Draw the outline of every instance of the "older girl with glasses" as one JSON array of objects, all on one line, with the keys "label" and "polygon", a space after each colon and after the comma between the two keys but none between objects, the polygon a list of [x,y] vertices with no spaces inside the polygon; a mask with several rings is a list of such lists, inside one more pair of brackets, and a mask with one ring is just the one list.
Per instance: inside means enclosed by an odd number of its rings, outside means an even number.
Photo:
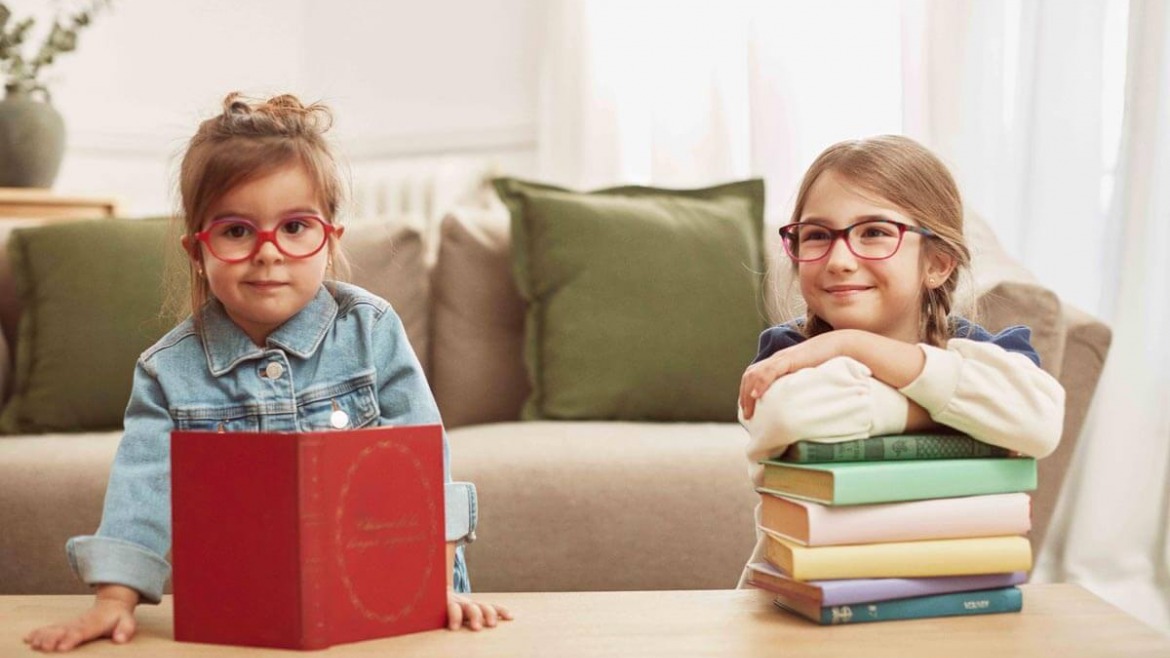
[{"label": "older girl with glasses", "polygon": [[[1031,457],[1044,457],[1054,450],[1062,433],[1064,392],[1057,380],[1040,368],[1029,327],[1014,326],[995,334],[951,312],[957,276],[970,262],[963,234],[963,209],[958,189],[942,161],[919,144],[901,136],[881,136],[832,145],[815,160],[803,178],[790,222],[779,230],[795,271],[807,309],[806,317],[768,329],[761,335],[757,357],[743,374],[739,395],[740,418],[749,433],[748,457],[754,483],[761,486],[762,459],[777,457],[795,440],[838,442],[874,436],[948,428]],[[763,542],[759,541],[752,562],[761,560]]]},{"label": "older girl with glasses", "polygon": [[[181,241],[190,274],[190,315],[138,358],[121,441],[108,484],[102,521],[95,535],[75,537],[66,544],[71,566],[82,580],[97,587],[95,604],[78,619],[32,631],[24,639],[36,651],[64,651],[101,636],[125,643],[136,633],[134,611],[139,602],[158,603],[171,568],[166,558],[171,543],[169,437],[171,430],[288,431],[440,422],[439,413],[397,314],[385,301],[357,287],[331,280],[343,227],[337,223],[343,192],[337,164],[323,135],[332,121],[328,108],[318,104],[306,106],[289,94],[254,103],[233,93],[224,100],[222,113],[202,123],[188,146],[180,170],[183,227]],[[474,537],[474,488],[468,483],[451,483],[444,436],[444,477],[447,486],[448,626],[492,627],[511,615],[501,607],[472,601],[460,544]],[[358,395],[377,404],[358,404]],[[329,404],[317,403],[326,390]]]}]

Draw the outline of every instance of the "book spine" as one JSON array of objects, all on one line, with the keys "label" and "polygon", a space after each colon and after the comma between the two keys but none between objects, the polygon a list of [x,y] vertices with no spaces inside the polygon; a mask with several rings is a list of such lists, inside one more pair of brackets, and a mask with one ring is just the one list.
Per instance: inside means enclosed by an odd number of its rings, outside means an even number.
[{"label": "book spine", "polygon": [[984,443],[965,435],[933,434],[910,434],[881,436],[836,443],[821,443],[810,441],[799,441],[791,445],[781,458],[785,461],[800,463],[818,463],[839,462],[981,458],[1008,457],[1013,453],[1005,448]]},{"label": "book spine", "polygon": [[834,471],[834,496],[832,504],[847,505],[929,499],[1031,491],[1035,489],[1037,481],[1036,460],[1031,458],[985,458],[979,459],[916,460],[895,463],[811,464],[801,466],[840,469]]},{"label": "book spine", "polygon": [[968,591],[998,589],[1020,584],[1026,580],[1026,572],[1019,571],[1011,573],[912,578],[886,578],[821,581],[817,584],[821,587],[822,605],[833,606],[937,595]]},{"label": "book spine", "polygon": [[327,573],[326,553],[327,533],[327,519],[322,484],[324,442],[320,436],[297,436],[299,443],[299,480],[300,524],[299,530],[300,546],[300,609],[302,617],[300,649],[319,649],[329,646],[328,629],[324,605],[326,597],[325,584]]},{"label": "book spine", "polygon": [[877,602],[823,607],[818,622],[824,625],[836,625],[905,619],[1018,612],[1022,609],[1022,594],[1016,586],[1007,588],[936,595]]},{"label": "book spine", "polygon": [[939,576],[958,576],[1026,571],[1032,567],[1031,546],[1027,538],[1015,536],[913,541],[818,547],[804,547],[768,534],[765,550],[765,559],[789,576],[800,581],[869,578],[913,578]]}]

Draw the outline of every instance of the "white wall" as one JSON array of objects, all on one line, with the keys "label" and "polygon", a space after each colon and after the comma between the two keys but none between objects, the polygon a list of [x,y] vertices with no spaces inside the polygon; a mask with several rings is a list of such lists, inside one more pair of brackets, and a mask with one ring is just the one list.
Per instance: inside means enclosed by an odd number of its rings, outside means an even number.
[{"label": "white wall", "polygon": [[[393,0],[114,0],[114,5],[79,35],[79,48],[53,64],[49,81],[54,103],[65,119],[68,132],[67,155],[55,188],[58,192],[119,196],[126,214],[158,214],[173,208],[172,183],[177,155],[199,121],[216,112],[224,94],[235,89],[258,95],[290,91],[307,100],[325,100],[338,117],[333,137],[351,163],[356,196],[366,203],[358,212],[372,212],[398,202],[394,191],[406,181],[437,176],[448,183],[465,186],[486,169],[529,174],[535,157],[539,0],[433,0],[427,3]],[[45,26],[53,2],[18,0],[10,4],[17,16],[36,15]],[[28,50],[39,44],[39,30]]]}]

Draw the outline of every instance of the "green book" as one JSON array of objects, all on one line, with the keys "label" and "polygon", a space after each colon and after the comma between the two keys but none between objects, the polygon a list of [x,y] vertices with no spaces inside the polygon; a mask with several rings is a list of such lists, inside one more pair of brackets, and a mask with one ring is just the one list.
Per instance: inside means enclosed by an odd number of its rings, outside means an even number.
[{"label": "green book", "polygon": [[1031,458],[981,458],[934,460],[856,462],[842,462],[818,464],[803,464],[773,460],[762,460],[764,469],[762,491],[832,505],[850,505],[1030,491],[1035,489],[1037,481],[1036,461]]},{"label": "green book", "polygon": [[888,435],[835,443],[822,443],[810,441],[799,441],[791,445],[779,459],[785,461],[803,463],[843,462],[860,461],[946,459],[1008,457],[1014,453],[1008,449],[981,442],[965,434],[910,434]]},{"label": "green book", "polygon": [[951,593],[855,604],[818,607],[813,602],[782,594],[775,599],[774,604],[782,609],[790,611],[823,625],[834,625],[921,618],[1018,612],[1022,611],[1022,593],[1017,587]]}]

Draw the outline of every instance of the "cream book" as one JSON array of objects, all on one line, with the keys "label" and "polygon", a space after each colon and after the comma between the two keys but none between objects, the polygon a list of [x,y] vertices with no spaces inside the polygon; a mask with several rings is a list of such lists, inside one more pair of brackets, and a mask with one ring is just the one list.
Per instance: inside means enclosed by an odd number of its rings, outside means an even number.
[{"label": "cream book", "polygon": [[1031,500],[1027,493],[1013,493],[851,506],[832,506],[780,496],[761,491],[760,525],[774,534],[804,545],[816,546],[1027,534],[1031,527]]},{"label": "cream book", "polygon": [[812,547],[802,546],[766,531],[766,560],[788,575],[800,581],[825,579],[947,576],[998,573],[1030,570],[1032,563],[1031,543],[1024,537],[1012,536]]}]

